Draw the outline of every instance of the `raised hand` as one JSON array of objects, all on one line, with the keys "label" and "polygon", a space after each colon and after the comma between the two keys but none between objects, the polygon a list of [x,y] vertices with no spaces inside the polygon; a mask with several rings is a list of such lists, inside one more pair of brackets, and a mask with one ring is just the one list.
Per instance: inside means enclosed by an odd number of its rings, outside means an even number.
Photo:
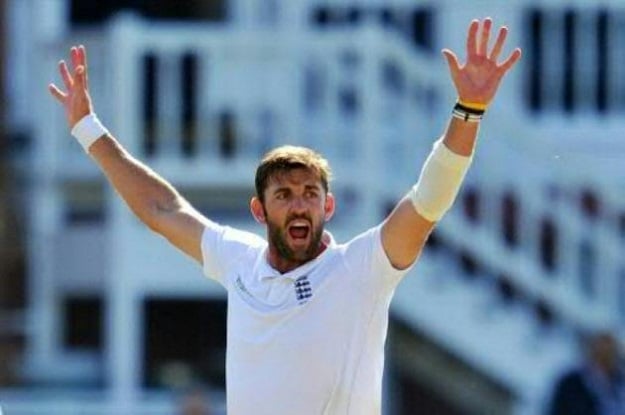
[{"label": "raised hand", "polygon": [[521,49],[517,48],[501,63],[497,62],[504,45],[508,30],[505,26],[500,28],[495,44],[488,54],[488,43],[493,21],[489,18],[485,18],[481,26],[481,31],[478,38],[478,33],[481,23],[477,20],[473,20],[469,27],[467,39],[467,58],[465,64],[460,64],[456,55],[450,49],[443,49],[443,54],[447,59],[453,81],[457,91],[459,99],[463,102],[484,105],[488,105],[492,100],[504,75],[508,72],[521,57]]},{"label": "raised hand", "polygon": [[70,129],[80,120],[85,116],[92,112],[92,104],[88,89],[86,49],[81,45],[77,47],[75,46],[70,49],[70,56],[72,67],[72,73],[63,59],[59,63],[59,71],[66,90],[65,93],[54,84],[49,84],[48,88],[50,92],[64,107]]}]

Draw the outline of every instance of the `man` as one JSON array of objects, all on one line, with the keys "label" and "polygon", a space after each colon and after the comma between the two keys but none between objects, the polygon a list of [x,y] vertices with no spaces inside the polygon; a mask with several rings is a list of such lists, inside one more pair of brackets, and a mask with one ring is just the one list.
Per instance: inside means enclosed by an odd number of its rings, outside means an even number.
[{"label": "man", "polygon": [[549,411],[549,415],[625,415],[625,372],[622,365],[618,341],[610,331],[601,330],[586,336],[583,340],[584,361],[580,367],[574,368],[563,375],[556,383],[551,400]]},{"label": "man", "polygon": [[497,62],[507,34],[507,28],[501,28],[490,54],[488,48],[492,20],[487,18],[482,22],[472,21],[468,31],[466,64],[461,65],[453,52],[443,49],[459,98],[443,138],[437,142],[422,171],[418,182],[382,223],[345,244],[337,244],[323,228],[335,211],[335,201],[329,190],[330,171],[326,161],[311,149],[287,146],[273,150],[264,157],[256,173],[256,195],[250,202],[252,216],[267,228],[267,241],[258,236],[214,223],[197,212],[163,179],[129,154],[95,117],[88,91],[86,52],[83,46],[71,48],[72,71],[62,60],[59,66],[66,92],[51,84],[50,92],[64,107],[72,133],[99,165],[110,182],[132,210],[144,223],[203,266],[206,275],[219,281],[228,291],[227,377],[228,415],[380,414],[384,340],[385,342],[389,306],[394,289],[418,256],[433,226],[451,205],[471,160],[480,121],[503,76],[520,59],[521,51],[517,49],[502,63]]}]

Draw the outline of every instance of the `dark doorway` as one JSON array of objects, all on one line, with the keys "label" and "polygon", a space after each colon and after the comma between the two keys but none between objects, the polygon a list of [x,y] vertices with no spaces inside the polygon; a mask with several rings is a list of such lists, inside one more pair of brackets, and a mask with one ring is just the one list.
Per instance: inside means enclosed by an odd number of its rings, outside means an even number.
[{"label": "dark doorway", "polygon": [[144,386],[155,388],[186,387],[198,384],[209,384],[214,387],[225,388],[226,309],[226,302],[222,300],[182,299],[160,299],[147,299],[144,303]]}]

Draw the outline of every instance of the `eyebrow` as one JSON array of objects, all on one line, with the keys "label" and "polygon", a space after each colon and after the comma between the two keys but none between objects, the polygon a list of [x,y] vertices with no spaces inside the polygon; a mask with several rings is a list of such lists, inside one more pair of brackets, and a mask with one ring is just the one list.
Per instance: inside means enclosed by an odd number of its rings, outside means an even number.
[{"label": "eyebrow", "polygon": [[[322,187],[320,185],[316,184],[312,185],[308,184],[303,186],[305,190],[312,190],[321,191]],[[291,191],[291,188],[288,186],[280,186],[273,191],[273,195],[281,192]]]}]

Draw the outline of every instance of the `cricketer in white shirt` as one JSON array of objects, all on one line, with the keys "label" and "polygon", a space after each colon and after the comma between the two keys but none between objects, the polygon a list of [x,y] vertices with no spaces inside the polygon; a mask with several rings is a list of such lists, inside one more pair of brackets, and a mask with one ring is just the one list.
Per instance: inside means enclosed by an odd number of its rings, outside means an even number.
[{"label": "cricketer in white shirt", "polygon": [[418,257],[432,228],[452,204],[473,155],[480,122],[503,77],[520,58],[522,52],[517,48],[502,62],[497,62],[507,34],[507,27],[500,28],[494,46],[488,50],[492,19],[486,18],[481,22],[473,19],[468,30],[466,62],[461,64],[453,51],[443,49],[458,97],[446,129],[423,166],[419,180],[381,224],[343,245],[335,243],[323,227],[335,211],[335,202],[328,186],[330,171],[326,160],[314,151],[301,147],[283,146],[267,154],[256,171],[256,195],[250,202],[251,213],[258,222],[266,226],[268,240],[214,223],[195,210],[169,183],[129,153],[102,124],[94,112],[88,86],[86,48],[81,45],[70,48],[71,69],[64,60],[58,64],[65,91],[53,84],[49,85],[50,94],[63,106],[71,133],[102,170],[111,184],[141,221],[203,266],[206,275],[219,281],[228,291],[227,399],[229,415],[379,415],[380,409],[384,343],[387,329],[389,304],[394,290],[401,278]]},{"label": "cricketer in white shirt", "polygon": [[389,306],[394,289],[406,271],[398,271],[390,263],[382,247],[379,227],[369,230],[346,244],[336,244],[330,235],[326,232],[328,247],[315,259],[285,274],[280,274],[267,263],[267,242],[256,235],[211,223],[205,230],[202,241],[205,274],[223,284],[228,292],[227,381],[228,413],[261,415],[296,414],[302,415],[337,414],[371,415],[380,413],[381,389]]}]

